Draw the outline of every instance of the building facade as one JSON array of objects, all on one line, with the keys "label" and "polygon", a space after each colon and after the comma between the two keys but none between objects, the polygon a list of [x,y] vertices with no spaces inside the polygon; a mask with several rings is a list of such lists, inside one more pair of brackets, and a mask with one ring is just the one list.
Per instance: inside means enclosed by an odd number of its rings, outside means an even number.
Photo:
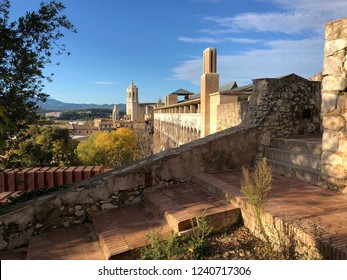
[{"label": "building facade", "polygon": [[[153,110],[157,107],[157,103],[139,103],[139,92],[137,86],[132,82],[127,89],[126,94],[126,113],[123,117],[123,120],[126,121],[134,122],[139,121],[148,121],[153,119]],[[113,116],[115,117],[115,113]]]},{"label": "building facade", "polygon": [[320,106],[321,102],[320,87],[320,82],[309,80],[294,74],[273,78],[254,79],[252,84],[239,87],[235,81],[219,86],[219,76],[217,72],[217,51],[213,48],[207,48],[203,54],[203,71],[201,78],[200,94],[186,93],[184,100],[178,100],[179,91],[171,94],[166,97],[165,105],[154,109],[154,153],[178,146],[199,138],[204,137],[222,130],[239,125],[261,122],[265,116],[271,115],[273,122],[278,124],[278,129],[271,135],[282,136],[319,132],[321,131],[321,125]]}]

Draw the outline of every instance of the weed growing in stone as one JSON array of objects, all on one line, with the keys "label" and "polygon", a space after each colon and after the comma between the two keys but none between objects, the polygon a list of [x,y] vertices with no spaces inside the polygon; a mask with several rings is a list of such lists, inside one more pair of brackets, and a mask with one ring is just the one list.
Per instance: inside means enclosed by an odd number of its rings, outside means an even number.
[{"label": "weed growing in stone", "polygon": [[202,216],[191,220],[192,227],[192,231],[188,234],[184,236],[177,236],[172,232],[168,239],[164,239],[160,232],[151,231],[147,236],[147,243],[148,245],[139,250],[140,258],[146,260],[172,260],[189,259],[193,260],[204,259],[208,254],[208,244],[206,238],[211,233],[211,229],[206,219],[205,211]]},{"label": "weed growing in stone", "polygon": [[269,237],[266,232],[261,217],[263,210],[268,200],[269,194],[271,189],[272,175],[272,169],[267,163],[265,158],[257,163],[254,171],[252,172],[245,168],[242,169],[242,173],[243,175],[241,191],[247,198],[249,202],[253,207],[254,213],[260,229],[261,233],[267,242],[270,243]]}]

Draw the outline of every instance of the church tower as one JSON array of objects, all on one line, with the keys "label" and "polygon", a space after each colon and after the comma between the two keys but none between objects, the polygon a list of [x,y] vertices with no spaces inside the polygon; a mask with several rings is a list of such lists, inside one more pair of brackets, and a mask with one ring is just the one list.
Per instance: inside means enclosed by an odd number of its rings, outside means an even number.
[{"label": "church tower", "polygon": [[130,120],[133,121],[139,120],[138,119],[139,110],[138,93],[138,89],[133,82],[132,82],[128,88],[127,89],[127,95],[126,110],[126,114],[130,116]]},{"label": "church tower", "polygon": [[112,117],[113,121],[119,120],[119,112],[117,106],[118,105],[114,105],[114,108],[112,113]]}]

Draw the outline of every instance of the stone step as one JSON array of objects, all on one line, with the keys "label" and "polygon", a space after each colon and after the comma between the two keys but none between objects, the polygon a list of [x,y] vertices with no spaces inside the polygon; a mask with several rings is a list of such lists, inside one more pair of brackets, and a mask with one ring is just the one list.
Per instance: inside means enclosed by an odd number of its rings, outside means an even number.
[{"label": "stone step", "polygon": [[144,200],[156,210],[176,232],[180,234],[189,230],[194,226],[194,220],[198,217],[204,216],[212,228],[212,232],[215,233],[224,231],[230,227],[239,223],[241,216],[240,209],[230,204],[220,197],[205,190],[200,186],[194,183],[185,183],[183,184],[173,185],[165,188],[148,190],[144,192]]},{"label": "stone step", "polygon": [[69,228],[61,229],[40,234],[32,237],[29,241],[26,260],[104,260],[105,258],[91,224],[82,224],[80,225],[76,225]]},{"label": "stone step", "polygon": [[314,169],[304,166],[302,166],[286,162],[271,159],[267,159],[267,163],[272,167],[274,172],[280,175],[286,176],[287,177],[296,179],[315,185],[319,185],[320,181],[320,171],[316,169]]},{"label": "stone step", "polygon": [[273,138],[271,141],[271,145],[269,145],[273,148],[283,149],[288,150],[295,153],[310,154],[316,156],[321,156],[322,152],[322,145],[321,138],[317,138],[309,140],[307,139],[297,139],[277,138]]},{"label": "stone step", "polygon": [[97,213],[92,216],[92,224],[99,239],[100,246],[105,255],[105,259],[137,259],[137,249],[147,245],[148,234],[152,232],[157,232],[161,234],[164,239],[170,236],[172,230],[159,215],[152,210],[147,204],[142,202],[134,205],[104,211]]},{"label": "stone step", "polygon": [[268,158],[273,160],[280,161],[297,165],[308,167],[312,169],[320,170],[321,168],[321,156],[316,156],[316,155],[294,152],[289,150],[269,147],[267,147],[264,151],[264,156]]}]

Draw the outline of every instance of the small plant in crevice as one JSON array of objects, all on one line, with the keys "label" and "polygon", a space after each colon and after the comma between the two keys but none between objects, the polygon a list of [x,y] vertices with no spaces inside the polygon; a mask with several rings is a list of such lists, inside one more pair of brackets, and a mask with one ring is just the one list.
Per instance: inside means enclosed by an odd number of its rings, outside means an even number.
[{"label": "small plant in crevice", "polygon": [[264,238],[265,238],[266,242],[270,244],[270,239],[266,231],[263,223],[261,217],[264,208],[268,200],[269,194],[271,189],[272,175],[272,169],[267,163],[265,157],[257,163],[254,171],[250,172],[247,168],[243,167],[242,170],[242,175],[243,175],[241,191],[247,198],[250,204],[252,205],[257,222],[259,226],[260,231]]},{"label": "small plant in crevice", "polygon": [[147,235],[147,243],[148,245],[140,249],[140,259],[147,260],[172,260],[176,259],[176,255],[180,255],[180,248],[178,240],[176,235],[172,232],[167,240],[164,239],[161,233],[153,230],[151,230]]},{"label": "small plant in crevice", "polygon": [[193,260],[202,259],[208,255],[208,244],[206,238],[211,232],[211,228],[207,222],[205,212],[204,212],[202,216],[191,220],[192,230],[190,234],[183,236],[179,236],[171,232],[170,236],[166,239],[164,239],[162,233],[155,231],[150,231],[147,237],[147,245],[139,250],[140,259],[147,260],[177,260],[188,259]]},{"label": "small plant in crevice", "polygon": [[[317,249],[318,247],[319,252],[324,259],[333,259],[333,254],[334,254],[331,249],[326,250],[328,249],[326,248],[332,248],[334,244],[339,238],[340,233],[342,225],[341,222],[339,225],[337,229],[333,232],[329,229],[332,225],[324,225],[322,220],[323,219],[319,218],[317,220],[309,223],[311,229],[311,233],[312,233],[316,244],[315,245]],[[324,247],[325,247],[325,250],[321,251]],[[347,249],[347,246],[345,246],[345,249]]]},{"label": "small plant in crevice", "polygon": [[272,226],[269,230],[273,244],[272,246],[277,253],[280,259],[289,260],[307,260],[312,258],[312,251],[301,239],[296,236],[301,231],[305,231],[301,223],[301,219],[297,221],[283,222],[285,219],[283,216],[282,219],[277,221],[277,222],[281,223],[280,230],[276,227],[276,223],[273,219]]},{"label": "small plant in crevice", "polygon": [[191,252],[193,253],[194,259],[202,259],[208,255],[208,244],[206,239],[210,234],[212,230],[212,228],[209,224],[206,218],[206,209],[201,217],[197,217],[191,221],[193,233],[189,242]]}]

